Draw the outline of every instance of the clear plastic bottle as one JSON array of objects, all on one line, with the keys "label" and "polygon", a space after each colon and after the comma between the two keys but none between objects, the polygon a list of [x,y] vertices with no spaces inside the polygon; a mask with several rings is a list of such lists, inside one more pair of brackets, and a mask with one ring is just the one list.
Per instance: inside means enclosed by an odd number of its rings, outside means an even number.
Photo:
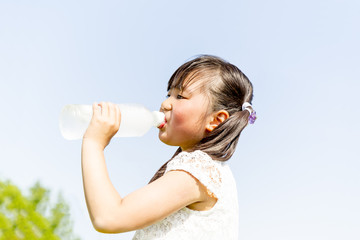
[{"label": "clear plastic bottle", "polygon": [[[142,136],[152,127],[158,127],[165,119],[164,113],[157,111],[152,112],[143,106],[138,104],[118,104],[121,112],[121,123],[118,131],[114,137],[129,137]],[[61,112],[59,125],[62,136],[68,140],[73,140],[82,138],[90,122],[92,115],[92,105],[70,104],[64,106]]]}]

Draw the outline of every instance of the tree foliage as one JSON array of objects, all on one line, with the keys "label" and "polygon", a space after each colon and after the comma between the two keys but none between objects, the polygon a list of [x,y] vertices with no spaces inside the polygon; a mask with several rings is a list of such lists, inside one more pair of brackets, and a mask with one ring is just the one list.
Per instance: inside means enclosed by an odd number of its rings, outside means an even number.
[{"label": "tree foliage", "polygon": [[72,229],[72,223],[70,219],[69,207],[60,194],[59,195],[57,201],[53,204],[50,203],[49,198],[50,191],[42,187],[40,183],[37,183],[32,186],[27,196],[23,195],[19,188],[11,183],[10,181],[0,181],[0,240],[20,240],[24,239],[29,240],[58,240],[63,239],[70,240],[79,239],[74,236]]}]

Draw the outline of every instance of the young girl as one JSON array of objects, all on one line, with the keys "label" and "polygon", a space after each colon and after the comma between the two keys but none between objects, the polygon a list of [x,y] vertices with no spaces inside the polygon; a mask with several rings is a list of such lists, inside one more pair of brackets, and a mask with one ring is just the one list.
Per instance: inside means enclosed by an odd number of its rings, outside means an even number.
[{"label": "young girl", "polygon": [[172,239],[209,240],[213,239],[238,240],[238,207],[236,185],[231,171],[226,162],[233,155],[241,132],[248,123],[254,121],[256,117],[251,105],[253,94],[253,87],[247,77],[235,66],[217,57],[204,55],[185,63],[177,69],[168,82],[168,97],[161,105],[161,111],[165,113],[165,122],[159,126],[159,139],[166,144],[179,147],[172,158],[160,168],[148,185],[124,197],[120,196],[110,181],[104,158],[104,150],[119,128],[121,120],[121,110],[114,104],[104,102],[93,105],[93,117],[83,138],[82,149],[82,167],[85,196],[92,223],[97,231],[108,233],[116,233],[137,230],[133,239]]}]

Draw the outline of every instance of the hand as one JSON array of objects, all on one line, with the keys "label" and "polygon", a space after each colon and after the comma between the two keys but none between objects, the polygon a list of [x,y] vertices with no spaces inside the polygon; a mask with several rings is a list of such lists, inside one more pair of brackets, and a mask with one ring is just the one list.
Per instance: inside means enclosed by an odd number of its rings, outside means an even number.
[{"label": "hand", "polygon": [[116,133],[120,127],[121,115],[119,107],[116,104],[104,102],[99,103],[101,104],[94,103],[92,107],[93,107],[93,115],[88,128],[84,134],[83,141],[91,140],[93,142],[97,143],[100,148],[104,149],[109,143],[111,139]]}]

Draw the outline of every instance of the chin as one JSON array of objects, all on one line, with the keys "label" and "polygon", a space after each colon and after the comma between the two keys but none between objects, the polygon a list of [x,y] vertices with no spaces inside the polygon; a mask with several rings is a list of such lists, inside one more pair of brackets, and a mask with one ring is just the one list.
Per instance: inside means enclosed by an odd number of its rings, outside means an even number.
[{"label": "chin", "polygon": [[164,132],[162,132],[160,131],[158,135],[159,140],[165,144],[170,145],[168,142],[168,140],[167,140],[165,135],[164,137]]},{"label": "chin", "polygon": [[179,145],[175,143],[168,139],[166,139],[163,135],[162,137],[160,133],[159,135],[159,140],[165,144],[171,146],[179,146]]}]

